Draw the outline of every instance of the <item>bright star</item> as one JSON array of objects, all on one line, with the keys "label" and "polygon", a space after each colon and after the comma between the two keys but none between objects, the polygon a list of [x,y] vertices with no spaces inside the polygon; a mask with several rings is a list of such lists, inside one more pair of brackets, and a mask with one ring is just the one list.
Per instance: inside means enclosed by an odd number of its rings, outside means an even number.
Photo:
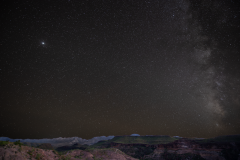
[{"label": "bright star", "polygon": [[42,42],[42,45],[46,44],[44,43],[46,42]]}]

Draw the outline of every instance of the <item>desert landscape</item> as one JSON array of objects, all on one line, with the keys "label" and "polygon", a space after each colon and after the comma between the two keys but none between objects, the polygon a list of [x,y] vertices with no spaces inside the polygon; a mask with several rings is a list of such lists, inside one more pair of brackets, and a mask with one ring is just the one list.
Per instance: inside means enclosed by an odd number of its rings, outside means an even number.
[{"label": "desert landscape", "polygon": [[21,143],[20,140],[14,142],[6,141],[0,141],[0,159],[5,160],[54,160],[138,160],[202,160],[240,160],[240,135],[229,135],[227,136],[222,136],[208,139],[198,138],[184,138],[176,136],[175,137],[165,136],[115,136],[114,138],[107,140],[101,140],[96,143],[91,145],[76,143],[72,145],[68,145],[55,147],[49,143],[38,143],[37,145],[33,143]]}]

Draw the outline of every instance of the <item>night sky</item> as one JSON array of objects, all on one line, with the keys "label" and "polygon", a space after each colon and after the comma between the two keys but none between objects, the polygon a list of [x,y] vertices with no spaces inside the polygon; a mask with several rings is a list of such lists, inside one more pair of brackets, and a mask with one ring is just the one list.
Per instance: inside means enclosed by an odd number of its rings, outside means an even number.
[{"label": "night sky", "polygon": [[12,138],[45,138],[68,137],[76,136],[87,139],[97,136],[122,135],[129,135],[135,133],[142,135],[162,135],[205,138],[225,135],[240,134],[240,1],[220,0],[88,0],[33,0],[18,0],[14,1],[2,0],[1,20],[0,57],[0,136]]}]

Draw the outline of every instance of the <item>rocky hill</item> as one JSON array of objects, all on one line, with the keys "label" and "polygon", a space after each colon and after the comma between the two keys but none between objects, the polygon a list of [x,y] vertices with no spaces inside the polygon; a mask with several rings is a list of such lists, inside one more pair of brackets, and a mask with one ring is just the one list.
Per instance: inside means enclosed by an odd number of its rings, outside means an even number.
[{"label": "rocky hill", "polygon": [[92,145],[98,142],[99,141],[104,140],[108,140],[114,138],[114,136],[107,136],[109,137],[103,136],[99,136],[101,137],[94,137],[91,139],[83,139],[79,137],[61,137],[49,139],[48,138],[38,139],[13,139],[6,137],[0,137],[0,141],[8,141],[12,142],[19,141],[29,146],[36,147],[43,143],[49,143],[55,148],[68,145],[72,145],[76,143],[83,145]]},{"label": "rocky hill", "polygon": [[91,147],[96,148],[116,148],[131,156],[135,158],[141,159],[156,160],[162,159],[163,160],[171,160],[180,159],[182,160],[187,159],[223,160],[240,160],[240,138],[239,134],[234,136],[223,136],[209,139],[189,138],[181,138],[165,136],[155,136],[147,137],[141,136],[135,137],[125,136],[123,137],[119,136],[107,141],[101,141],[91,146]]},{"label": "rocky hill", "polygon": [[71,160],[78,160],[76,159],[89,160],[134,160],[138,159],[141,160],[209,160],[240,160],[240,135],[235,135],[231,136],[223,136],[209,139],[173,137],[167,136],[116,136],[112,139],[99,141],[98,143],[89,146],[76,143],[72,145],[62,146],[54,149],[51,144],[47,143],[41,144],[37,147],[33,147],[24,145],[19,141],[13,142],[0,141],[0,159],[14,159],[18,160],[25,159],[60,160],[66,159]]},{"label": "rocky hill", "polygon": [[[20,144],[17,145],[12,142],[5,142],[1,141],[0,152],[0,159],[3,160],[138,160],[127,155],[121,151],[115,148],[100,149],[88,150],[72,150],[65,152],[58,152],[54,150],[42,149],[33,147],[25,146],[24,146]],[[49,147],[49,145],[45,145],[41,147]]]}]

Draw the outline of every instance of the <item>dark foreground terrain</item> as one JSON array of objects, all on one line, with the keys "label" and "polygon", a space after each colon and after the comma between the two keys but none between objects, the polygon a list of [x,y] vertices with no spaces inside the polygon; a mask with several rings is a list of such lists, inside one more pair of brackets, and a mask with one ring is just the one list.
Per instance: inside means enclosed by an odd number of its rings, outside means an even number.
[{"label": "dark foreground terrain", "polygon": [[224,136],[208,139],[186,138],[163,136],[117,136],[110,140],[102,141],[90,146],[78,144],[77,143],[71,146],[64,146],[56,148],[53,148],[51,144],[41,144],[36,147],[26,146],[29,144],[23,144],[19,142],[12,142],[0,141],[0,160],[25,160],[29,159],[34,160],[82,160],[134,160],[138,159],[143,160],[210,160],[240,160],[240,135],[232,135],[230,136]]}]

